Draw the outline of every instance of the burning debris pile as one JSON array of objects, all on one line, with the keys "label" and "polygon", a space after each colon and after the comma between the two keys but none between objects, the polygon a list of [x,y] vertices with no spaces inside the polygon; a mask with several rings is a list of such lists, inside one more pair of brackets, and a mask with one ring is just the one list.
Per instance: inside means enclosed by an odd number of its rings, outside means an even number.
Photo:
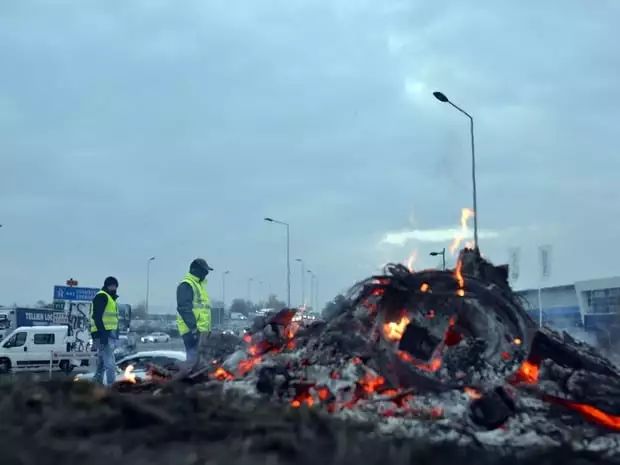
[{"label": "burning debris pile", "polygon": [[385,273],[357,284],[350,292],[349,305],[330,321],[301,326],[295,317],[296,310],[286,309],[265,320],[256,322],[252,333],[245,336],[243,346],[222,361],[190,376],[193,383],[223,383],[225,390],[239,391],[293,407],[323,410],[339,418],[373,422],[376,432],[459,444],[522,449],[533,446],[570,445],[572,449],[599,451],[620,457],[620,375],[618,369],[589,346],[546,329],[538,330],[507,283],[507,268],[492,266],[473,249],[462,250],[456,270],[411,272],[401,265],[387,265]]}]

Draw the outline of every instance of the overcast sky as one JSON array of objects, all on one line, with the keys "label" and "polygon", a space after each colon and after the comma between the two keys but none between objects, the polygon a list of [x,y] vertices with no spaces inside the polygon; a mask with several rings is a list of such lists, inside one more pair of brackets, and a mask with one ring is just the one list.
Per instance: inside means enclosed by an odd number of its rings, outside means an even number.
[{"label": "overcast sky", "polygon": [[[519,288],[538,285],[537,246],[553,244],[551,285],[619,274],[620,207],[618,142],[620,53],[620,2],[575,0],[500,2],[365,0],[148,0],[52,1],[6,0],[0,2],[0,225],[0,305],[52,299],[52,286],[74,276],[84,286],[100,286],[106,275],[119,277],[121,300],[133,304],[145,298],[146,260],[152,255],[151,303],[161,307],[174,305],[175,288],[193,258],[201,255],[216,269],[208,283],[212,298],[221,298],[221,271],[230,270],[226,298],[247,297],[249,277],[254,277],[253,297],[271,290],[283,298],[286,294],[285,229],[262,221],[268,215],[291,223],[291,260],[301,257],[318,276],[321,304],[389,261],[405,261],[417,249],[416,267],[437,267],[438,261],[427,254],[448,245],[458,227],[462,207],[472,207],[468,120],[431,96],[438,89],[476,117],[480,242],[483,253],[497,263],[507,262],[509,248],[521,247]],[[293,305],[301,299],[299,262],[292,262]]]}]

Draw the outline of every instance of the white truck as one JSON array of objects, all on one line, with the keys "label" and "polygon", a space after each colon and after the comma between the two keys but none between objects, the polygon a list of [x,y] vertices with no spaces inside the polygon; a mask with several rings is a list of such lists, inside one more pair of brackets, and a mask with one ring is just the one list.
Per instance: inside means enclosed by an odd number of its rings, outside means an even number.
[{"label": "white truck", "polygon": [[87,364],[94,356],[94,352],[69,350],[74,344],[74,337],[68,335],[69,329],[65,324],[57,326],[42,326],[18,327],[0,342],[0,372],[4,373],[22,371],[43,371],[62,370],[68,373],[76,366]]}]

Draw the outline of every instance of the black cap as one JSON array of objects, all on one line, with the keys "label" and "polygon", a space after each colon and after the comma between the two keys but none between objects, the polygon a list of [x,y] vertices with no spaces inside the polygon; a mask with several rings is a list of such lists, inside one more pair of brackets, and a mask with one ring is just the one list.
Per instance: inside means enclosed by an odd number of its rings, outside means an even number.
[{"label": "black cap", "polygon": [[106,288],[110,286],[115,285],[117,288],[118,286],[118,280],[114,277],[113,277],[109,276],[111,277],[107,277],[104,282],[104,287]]},{"label": "black cap", "polygon": [[195,271],[201,271],[207,273],[205,272],[211,271],[213,270],[204,259],[200,258],[196,258],[198,259],[193,260],[191,264],[190,265],[190,272],[194,270]]}]

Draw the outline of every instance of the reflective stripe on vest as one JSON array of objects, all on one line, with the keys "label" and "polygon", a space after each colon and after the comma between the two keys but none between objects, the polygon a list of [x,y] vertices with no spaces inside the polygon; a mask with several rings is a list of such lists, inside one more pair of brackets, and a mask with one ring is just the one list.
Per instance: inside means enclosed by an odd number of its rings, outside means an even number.
[{"label": "reflective stripe on vest", "polygon": [[[107,298],[107,302],[102,317],[103,324],[105,329],[110,331],[114,331],[118,329],[118,312],[117,305],[114,299],[105,291],[101,290],[96,295],[104,294]],[[93,309],[91,304],[90,315],[90,328],[91,332],[96,332],[98,329],[95,323],[93,316]]]},{"label": "reflective stripe on vest", "polygon": [[[192,287],[193,293],[193,297],[192,310],[196,320],[197,328],[199,332],[207,332],[211,330],[211,315],[210,300],[207,292],[204,286],[195,276],[190,273],[188,273],[182,281],[182,283],[187,283]],[[180,335],[183,335],[189,332],[189,328],[179,314],[177,314],[177,324]]]}]

